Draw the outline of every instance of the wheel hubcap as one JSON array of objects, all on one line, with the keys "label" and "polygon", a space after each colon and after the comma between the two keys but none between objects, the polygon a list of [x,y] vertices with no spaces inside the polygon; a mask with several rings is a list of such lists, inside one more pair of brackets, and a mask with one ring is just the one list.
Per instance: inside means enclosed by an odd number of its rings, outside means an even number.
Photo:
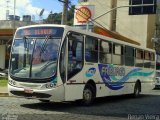
[{"label": "wheel hubcap", "polygon": [[92,96],[92,94],[90,90],[86,89],[84,92],[84,98],[86,101],[90,101]]},{"label": "wheel hubcap", "polygon": [[135,91],[135,94],[138,95],[139,95],[139,91],[138,86]]}]

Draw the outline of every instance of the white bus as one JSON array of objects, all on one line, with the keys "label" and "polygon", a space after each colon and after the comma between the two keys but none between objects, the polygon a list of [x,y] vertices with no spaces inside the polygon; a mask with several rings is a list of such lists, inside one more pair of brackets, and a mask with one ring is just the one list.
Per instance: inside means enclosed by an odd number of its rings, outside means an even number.
[{"label": "white bus", "polygon": [[96,97],[100,97],[117,95],[128,94],[132,94],[137,97],[141,92],[154,88],[155,70],[155,51],[150,49],[144,48],[118,40],[111,38],[99,35],[94,33],[81,30],[72,27],[60,25],[44,25],[37,25],[29,26],[18,28],[15,34],[12,45],[9,72],[9,81],[8,83],[9,95],[14,96],[19,96],[29,98],[35,98],[41,101],[52,101],[56,102],[67,101],[74,101],[79,100],[85,105],[90,105]]}]

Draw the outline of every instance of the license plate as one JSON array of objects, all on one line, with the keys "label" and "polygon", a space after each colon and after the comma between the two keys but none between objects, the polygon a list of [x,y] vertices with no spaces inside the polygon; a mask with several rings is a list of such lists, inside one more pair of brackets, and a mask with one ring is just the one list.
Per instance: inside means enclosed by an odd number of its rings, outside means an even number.
[{"label": "license plate", "polygon": [[29,88],[24,88],[24,92],[29,94],[33,94],[33,90]]}]

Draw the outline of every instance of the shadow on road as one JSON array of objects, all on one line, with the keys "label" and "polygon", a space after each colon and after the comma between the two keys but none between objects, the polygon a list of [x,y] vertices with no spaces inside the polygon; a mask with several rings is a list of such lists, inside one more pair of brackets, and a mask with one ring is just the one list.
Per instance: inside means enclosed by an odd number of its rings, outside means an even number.
[{"label": "shadow on road", "polygon": [[[155,106],[155,102],[154,99],[157,99],[157,101],[160,101],[160,96],[152,95],[142,95],[138,98],[134,98],[129,95],[124,95],[122,96],[116,96],[100,98],[96,99],[93,105],[89,107],[86,107],[78,105],[76,102],[56,103],[45,103],[39,102],[32,104],[24,104],[20,106],[22,107],[32,109],[40,110],[44,111],[57,112],[62,112],[74,114],[91,115],[102,116],[119,117],[123,117],[127,118],[129,114],[148,114],[148,113],[152,114],[156,114],[157,110],[160,111],[160,109],[156,107],[159,103]],[[152,109],[155,108],[154,110]],[[154,107],[153,105],[154,103]]]}]

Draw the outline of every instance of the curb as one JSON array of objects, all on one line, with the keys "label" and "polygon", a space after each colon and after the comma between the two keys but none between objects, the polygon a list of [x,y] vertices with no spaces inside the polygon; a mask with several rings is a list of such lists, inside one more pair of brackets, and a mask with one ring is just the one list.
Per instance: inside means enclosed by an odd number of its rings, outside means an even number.
[{"label": "curb", "polygon": [[8,93],[0,93],[0,97],[8,97],[9,96]]}]

